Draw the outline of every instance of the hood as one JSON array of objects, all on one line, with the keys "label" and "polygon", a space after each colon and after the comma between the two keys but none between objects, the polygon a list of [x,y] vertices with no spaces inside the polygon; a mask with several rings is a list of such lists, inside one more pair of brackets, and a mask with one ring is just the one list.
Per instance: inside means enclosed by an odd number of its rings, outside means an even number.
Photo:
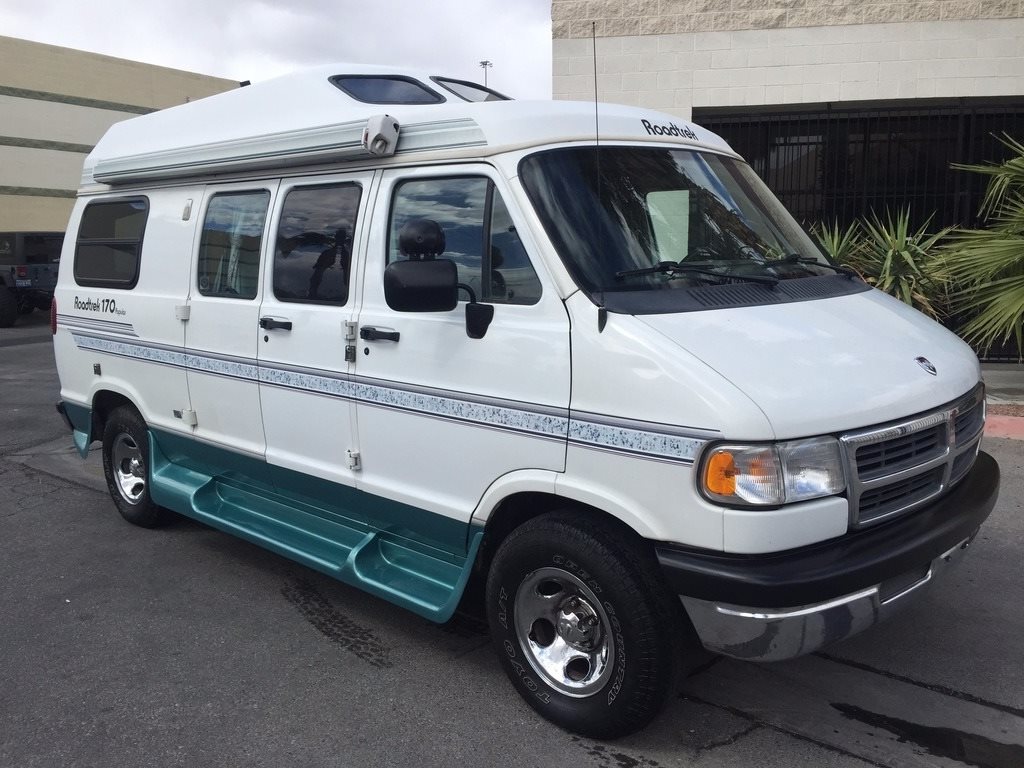
[{"label": "hood", "polygon": [[[685,349],[749,396],[768,418],[778,440],[845,431],[903,418],[947,403],[968,392],[980,379],[980,367],[973,351],[951,332],[899,301],[879,291],[873,290],[842,297],[777,305],[657,315],[635,316],[640,321]],[[934,367],[934,375],[917,359],[922,357]]]}]

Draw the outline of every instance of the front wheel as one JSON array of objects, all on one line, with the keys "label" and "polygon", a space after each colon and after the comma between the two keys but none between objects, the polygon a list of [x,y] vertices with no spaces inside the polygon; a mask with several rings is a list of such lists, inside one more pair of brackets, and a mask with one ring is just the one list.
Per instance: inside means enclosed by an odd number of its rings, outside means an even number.
[{"label": "front wheel", "polygon": [[567,729],[593,738],[614,738],[636,731],[653,719],[676,688],[690,631],[680,603],[665,587],[652,554],[629,532],[579,512],[559,512],[533,519],[514,531],[499,547],[490,570],[487,587],[487,607],[491,636],[504,669],[519,692],[539,714]]},{"label": "front wheel", "polygon": [[169,521],[172,515],[169,511],[155,504],[150,497],[150,472],[148,431],[144,421],[135,409],[127,405],[116,408],[109,414],[104,427],[102,446],[103,469],[109,492],[121,515],[129,522],[147,528],[157,527]]}]

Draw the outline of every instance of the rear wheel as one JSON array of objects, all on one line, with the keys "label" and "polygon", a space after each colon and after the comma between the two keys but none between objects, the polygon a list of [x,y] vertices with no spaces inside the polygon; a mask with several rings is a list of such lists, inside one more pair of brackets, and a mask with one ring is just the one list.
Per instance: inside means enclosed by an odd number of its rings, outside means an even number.
[{"label": "rear wheel", "polygon": [[156,527],[165,523],[173,516],[171,512],[155,504],[150,497],[150,472],[148,431],[144,421],[135,409],[128,405],[118,407],[110,413],[105,423],[102,445],[103,468],[109,492],[121,515],[129,522],[144,527]]},{"label": "rear wheel", "polygon": [[488,619],[495,648],[512,683],[535,710],[562,727],[594,738],[614,738],[639,730],[656,716],[677,685],[691,631],[677,598],[668,592],[652,554],[631,533],[578,512],[557,512],[527,521],[498,547],[486,586]]}]

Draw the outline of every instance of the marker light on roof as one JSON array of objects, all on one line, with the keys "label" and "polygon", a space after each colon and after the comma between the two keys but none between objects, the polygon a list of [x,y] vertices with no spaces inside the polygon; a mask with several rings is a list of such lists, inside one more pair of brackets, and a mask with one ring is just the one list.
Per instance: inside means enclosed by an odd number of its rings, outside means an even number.
[{"label": "marker light on roof", "polygon": [[368,119],[366,127],[363,132],[361,143],[364,149],[372,155],[383,157],[394,155],[397,146],[399,131],[399,122],[387,114],[373,116]]}]

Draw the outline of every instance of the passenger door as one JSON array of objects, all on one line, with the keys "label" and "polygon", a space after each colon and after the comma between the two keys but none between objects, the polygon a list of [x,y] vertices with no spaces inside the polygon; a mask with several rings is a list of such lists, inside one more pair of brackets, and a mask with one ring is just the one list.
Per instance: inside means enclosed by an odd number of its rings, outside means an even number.
[{"label": "passenger door", "polygon": [[276,184],[209,186],[204,195],[185,334],[187,377],[192,414],[183,414],[186,424],[190,415],[195,419],[194,437],[235,451],[263,458],[265,446],[256,363],[259,313],[262,288],[260,284],[261,263],[267,239],[268,211]]},{"label": "passenger door", "polygon": [[[353,256],[371,189],[371,172],[282,182],[275,217],[272,263],[260,315],[259,357],[261,402],[269,463],[332,482],[354,486],[354,474],[347,451],[354,449],[347,346],[354,354],[348,323],[355,320]],[[293,478],[292,491],[304,485]],[[345,504],[335,493],[331,502]]]},{"label": "passenger door", "polygon": [[[464,547],[467,523],[489,485],[520,469],[564,470],[570,383],[569,326],[566,310],[542,271],[529,257],[530,243],[519,215],[506,205],[507,189],[490,165],[384,171],[366,258],[363,297],[359,318],[360,337],[354,379],[361,464],[357,486],[366,492],[432,513],[443,546]],[[444,234],[444,251],[421,258],[451,259],[457,264],[460,281],[483,303],[494,305],[494,316],[483,338],[469,338],[465,310],[469,292],[463,289],[457,309],[445,312],[405,312],[393,310],[385,300],[383,276],[387,262],[409,258],[398,246],[403,227],[423,225],[423,220],[439,224]]]}]

